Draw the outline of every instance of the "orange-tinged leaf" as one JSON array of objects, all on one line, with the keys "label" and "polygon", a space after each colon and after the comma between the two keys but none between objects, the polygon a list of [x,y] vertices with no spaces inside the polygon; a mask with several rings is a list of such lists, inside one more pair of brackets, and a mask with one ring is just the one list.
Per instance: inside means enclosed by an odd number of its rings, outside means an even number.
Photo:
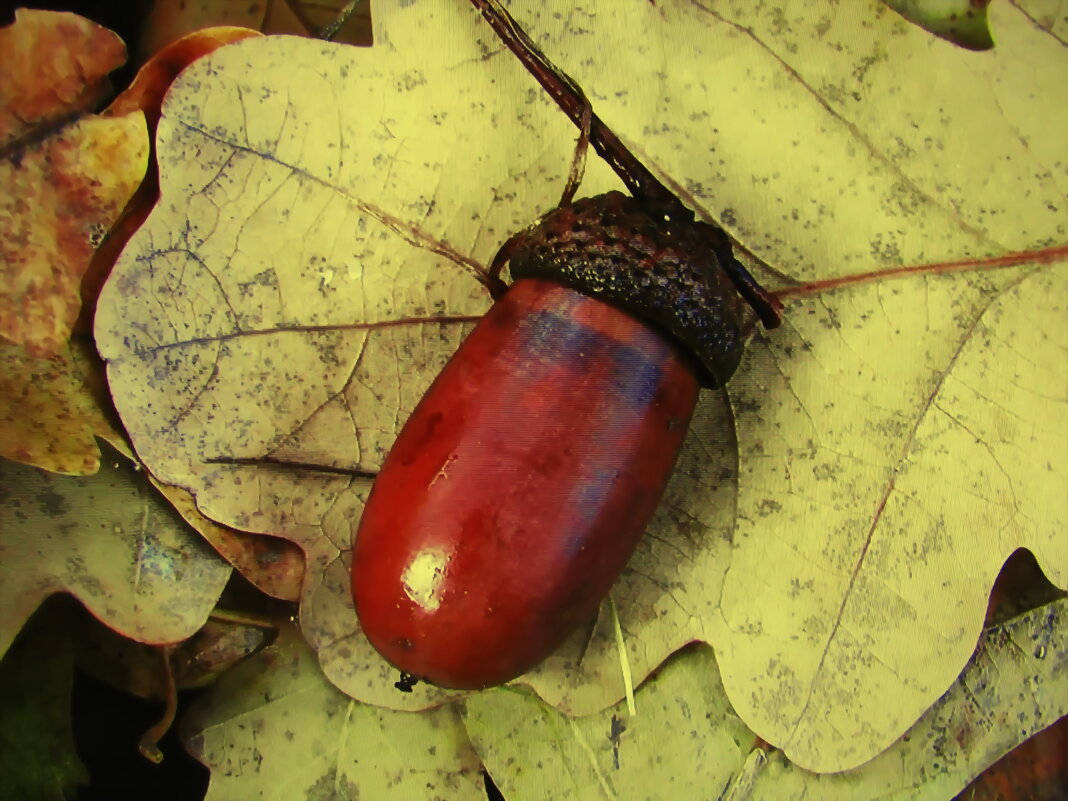
[{"label": "orange-tinged leaf", "polygon": [[256,587],[268,595],[284,600],[294,601],[299,600],[304,573],[304,558],[300,548],[290,541],[276,537],[256,535],[218,524],[198,512],[194,499],[187,490],[161,483],[149,476],[156,489],[165,496],[178,513],[212,545],[216,551]]},{"label": "orange-tinged leaf", "polygon": [[84,115],[100,99],[106,73],[122,62],[122,45],[114,35],[72,15],[21,11],[14,24],[0,31],[0,55],[11,68],[0,97],[0,303],[0,339],[25,346],[31,355],[48,356],[61,350],[81,309],[80,281],[95,250],[141,180],[147,163],[148,143],[143,116],[139,112],[109,120]]},{"label": "orange-tinged leaf", "polygon": [[107,449],[108,461],[95,476],[63,477],[0,459],[0,609],[0,655],[5,651],[26,619],[48,595],[63,591],[73,594],[100,620],[127,637],[154,644],[185,640],[204,624],[231,573],[230,567],[205,545],[149,486],[143,475],[116,452]]},{"label": "orange-tinged leaf", "polygon": [[94,436],[103,437],[122,450],[126,450],[125,435],[102,409],[102,397],[94,385],[103,379],[101,366],[92,346],[82,342],[70,341],[52,358],[35,358],[27,355],[23,346],[0,344],[0,457],[39,467],[54,472],[75,475],[95,474],[100,465],[100,452]]},{"label": "orange-tinged leaf", "polygon": [[92,110],[105,96],[109,88],[108,74],[125,63],[125,46],[117,35],[75,14],[25,9],[18,9],[14,24],[0,29],[0,53],[5,67],[4,80],[0,85],[0,145],[6,149],[15,143],[74,115]]}]

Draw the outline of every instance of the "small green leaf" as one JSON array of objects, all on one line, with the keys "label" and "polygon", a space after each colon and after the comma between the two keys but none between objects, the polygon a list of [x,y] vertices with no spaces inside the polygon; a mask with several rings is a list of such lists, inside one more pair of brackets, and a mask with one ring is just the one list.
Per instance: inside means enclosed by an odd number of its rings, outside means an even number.
[{"label": "small green leaf", "polygon": [[886,4],[907,19],[939,37],[969,50],[987,50],[995,47],[988,25],[987,8],[990,0],[883,0]]}]

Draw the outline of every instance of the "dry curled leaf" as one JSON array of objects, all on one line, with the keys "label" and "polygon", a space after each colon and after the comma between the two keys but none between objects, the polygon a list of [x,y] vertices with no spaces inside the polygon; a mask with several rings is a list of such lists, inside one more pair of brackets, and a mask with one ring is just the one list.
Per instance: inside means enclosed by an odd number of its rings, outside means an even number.
[{"label": "dry curled leaf", "polygon": [[213,616],[190,638],[173,647],[149,645],[126,638],[93,620],[85,621],[76,633],[76,654],[78,668],[97,679],[125,692],[144,698],[165,700],[170,688],[163,659],[169,659],[175,687],[180,690],[208,686],[226,672],[261,648],[272,634],[266,626],[217,619]]},{"label": "dry curled leaf", "polygon": [[[287,537],[301,545],[309,559],[300,622],[332,682],[361,701],[412,708],[441,702],[440,692],[395,693],[391,673],[358,632],[349,595],[348,549],[369,483],[359,473],[374,469],[421,393],[487,301],[466,270],[425,249],[429,239],[488,263],[501,241],[555,204],[570,161],[573,132],[468,8],[382,2],[375,6],[381,41],[372,53],[296,39],[252,41],[222,49],[187,71],[172,90],[159,127],[162,201],[130,247],[102,295],[96,331],[117,405],[142,457],[159,478],[191,489],[202,512],[230,526]],[[1054,582],[1065,582],[1065,499],[1049,482],[1068,471],[1058,450],[1031,460],[1042,426],[1064,421],[1063,268],[1019,268],[992,273],[922,276],[792,302],[785,328],[755,342],[730,398],[706,392],[658,517],[615,590],[629,661],[638,680],[692,639],[714,642],[730,699],[747,725],[805,767],[832,772],[863,764],[905,732],[959,674],[978,636],[996,567],[1016,546],[1029,545]],[[768,9],[637,2],[623,6],[578,3],[557,16],[528,1],[508,4],[515,15],[584,87],[608,122],[763,259],[794,279],[811,279],[1009,251],[1034,251],[1064,242],[1063,187],[1054,167],[1063,149],[1047,98],[1068,79],[1058,46],[1011,6],[996,21],[1002,43],[982,60],[925,34],[874,2],[847,16],[829,3]],[[573,642],[523,681],[565,712],[601,710],[624,694],[616,646],[600,622],[590,643]],[[616,185],[602,164],[593,162],[583,188],[590,195]],[[1035,508],[1004,494],[1047,467],[1034,483]],[[958,482],[947,482],[946,465],[972,460]],[[987,341],[1000,348],[997,368],[982,355]],[[961,129],[987,132],[961,143]],[[896,518],[897,502],[916,510]]]},{"label": "dry curled leaf", "polygon": [[1003,757],[977,777],[955,797],[953,801],[1028,801],[1032,799],[1047,799],[1062,798],[1068,795],[1068,772],[1065,768],[1065,762],[1068,758],[1068,717],[1062,717],[1058,722],[1038,733]]},{"label": "dry curled leaf", "polygon": [[[270,35],[313,35],[317,29],[309,26],[303,9],[294,9],[292,0],[257,0],[247,3],[235,3],[230,0],[156,0],[146,21],[138,49],[143,60],[152,61],[160,51],[166,51],[182,40],[201,35],[207,30],[235,29],[239,28],[255,30]],[[318,14],[329,15],[332,11],[321,2],[312,4]]]},{"label": "dry curled leaf", "polygon": [[[350,4],[349,0],[293,0],[293,8],[310,32],[316,33],[336,24],[342,11]],[[364,46],[372,44],[372,13],[370,0],[361,0],[333,37],[332,41]]]},{"label": "dry curled leaf", "polygon": [[73,14],[20,10],[13,25],[0,30],[0,55],[6,66],[0,97],[0,334],[7,343],[23,344],[31,355],[46,356],[60,352],[81,309],[80,281],[92,255],[144,175],[149,146],[144,119],[140,112],[106,120],[89,114],[107,87],[106,75],[124,61],[124,47],[115,35]]},{"label": "dry curled leaf", "polygon": [[294,602],[299,599],[305,570],[303,555],[299,548],[290,541],[275,537],[249,534],[214,522],[199,512],[191,495],[186,491],[170,485],[161,484],[149,475],[150,481],[184,519],[208,541],[216,551],[250,582],[268,596]]},{"label": "dry curled leaf", "polygon": [[142,60],[146,60],[180,40],[206,28],[219,27],[229,27],[259,30],[264,20],[267,7],[284,0],[255,0],[245,3],[235,3],[230,0],[155,0],[145,22],[139,48]]},{"label": "dry curled leaf", "polygon": [[106,447],[106,463],[96,475],[81,477],[59,476],[31,467],[0,460],[0,606],[5,610],[0,626],[0,655],[6,650],[21,627],[43,599],[56,592],[70,592],[104,623],[126,636],[150,644],[184,640],[202,626],[230,575],[230,568],[190,531],[125,458]]}]

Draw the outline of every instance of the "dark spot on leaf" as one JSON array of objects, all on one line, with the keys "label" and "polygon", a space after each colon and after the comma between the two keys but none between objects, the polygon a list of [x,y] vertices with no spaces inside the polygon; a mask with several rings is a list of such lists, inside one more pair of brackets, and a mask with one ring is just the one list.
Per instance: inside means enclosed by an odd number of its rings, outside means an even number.
[{"label": "dark spot on leaf", "polygon": [[69,506],[63,496],[50,489],[45,489],[37,495],[37,500],[42,514],[53,517],[58,517],[66,514],[69,510]]},{"label": "dark spot on leaf", "polygon": [[764,499],[758,505],[757,509],[762,516],[766,516],[782,510],[782,505],[772,499]]}]

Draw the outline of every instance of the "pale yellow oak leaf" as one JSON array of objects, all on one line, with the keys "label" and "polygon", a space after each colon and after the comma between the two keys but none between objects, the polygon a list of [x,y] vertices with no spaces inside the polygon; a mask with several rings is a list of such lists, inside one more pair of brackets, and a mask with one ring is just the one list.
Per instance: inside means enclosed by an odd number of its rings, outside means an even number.
[{"label": "pale yellow oak leaf", "polygon": [[1068,713],[1068,687],[1062,679],[1068,666],[1068,602],[1062,599],[985,630],[972,662],[941,698],[887,751],[864,765],[836,775],[818,775],[791,764],[781,751],[764,748],[732,709],[720,680],[712,648],[690,648],[673,657],[636,692],[636,715],[629,715],[625,703],[589,716],[570,719],[531,694],[514,688],[494,689],[469,698],[464,705],[464,723],[491,776],[509,801],[550,798],[598,801],[609,799],[715,798],[742,801],[950,801],[974,777],[1020,743]]},{"label": "pale yellow oak leaf", "polygon": [[381,801],[429,799],[481,801],[486,797],[478,759],[469,742],[457,709],[447,705],[418,715],[368,706],[345,696],[328,682],[310,649],[293,626],[283,626],[275,643],[229,672],[192,708],[184,725],[189,751],[211,769],[211,780],[205,800],[297,798],[365,798]]}]

